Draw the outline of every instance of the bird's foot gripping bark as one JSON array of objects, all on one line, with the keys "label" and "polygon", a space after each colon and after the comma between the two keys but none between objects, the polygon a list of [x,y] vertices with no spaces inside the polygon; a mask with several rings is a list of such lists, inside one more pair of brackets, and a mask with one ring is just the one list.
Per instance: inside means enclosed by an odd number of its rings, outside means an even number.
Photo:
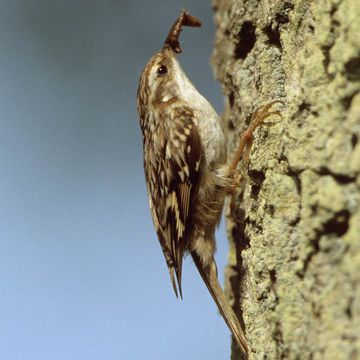
[{"label": "bird's foot gripping bark", "polygon": [[[248,165],[250,153],[253,142],[253,134],[256,129],[263,124],[264,121],[268,118],[275,115],[282,118],[281,112],[277,110],[272,111],[273,104],[277,104],[286,105],[280,100],[275,100],[268,104],[262,106],[255,111],[251,116],[251,120],[249,126],[246,130],[242,135],[240,139],[239,145],[232,162],[229,167],[229,174],[233,179],[233,183],[231,187],[238,187],[239,183],[244,176],[236,174],[236,169],[241,159],[243,163],[242,169],[246,169]],[[229,193],[232,194],[233,190],[229,188]]]},{"label": "bird's foot gripping bark", "polygon": [[[232,179],[231,185],[228,189],[228,193],[231,197],[230,208],[232,213],[234,213],[236,201],[237,190],[243,179],[247,179],[246,170],[248,167],[251,149],[253,142],[253,133],[259,126],[264,125],[264,121],[271,116],[278,116],[282,118],[281,112],[277,110],[273,111],[272,110],[273,105],[278,104],[285,105],[283,101],[279,100],[275,100],[258,108],[251,116],[251,120],[249,126],[240,138],[239,145],[232,162],[229,167],[229,175]],[[236,171],[237,166],[242,159],[242,165],[240,171]]]}]

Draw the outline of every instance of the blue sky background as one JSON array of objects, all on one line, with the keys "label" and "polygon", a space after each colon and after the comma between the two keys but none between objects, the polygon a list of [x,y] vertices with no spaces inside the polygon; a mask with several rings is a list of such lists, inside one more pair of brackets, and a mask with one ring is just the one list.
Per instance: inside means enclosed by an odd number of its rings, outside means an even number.
[{"label": "blue sky background", "polygon": [[[184,6],[204,21],[201,29],[184,29],[182,36],[183,52],[179,60],[194,83],[220,113],[223,102],[219,84],[214,81],[209,59],[212,49],[214,28],[210,1],[100,0],[96,1],[2,0],[0,9],[0,359],[9,360],[68,360],[227,359],[230,355],[230,334],[190,259],[184,262],[183,287],[184,301],[177,300],[173,292],[163,256],[151,223],[145,188],[142,164],[142,144],[135,102],[138,79],[146,62],[161,46],[172,23]],[[218,234],[218,259],[220,278],[226,261],[227,242],[223,228]]]}]

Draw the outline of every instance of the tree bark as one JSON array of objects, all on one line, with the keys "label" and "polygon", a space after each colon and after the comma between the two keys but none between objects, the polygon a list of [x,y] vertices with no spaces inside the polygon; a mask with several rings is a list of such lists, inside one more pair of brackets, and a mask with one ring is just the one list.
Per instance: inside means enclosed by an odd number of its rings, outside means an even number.
[{"label": "tree bark", "polygon": [[[228,230],[230,241],[229,265],[226,270],[226,291],[243,323],[252,352],[249,359],[360,359],[360,353],[360,71],[360,0],[262,0],[215,0],[213,4],[217,29],[212,62],[217,79],[221,82],[227,99],[224,119],[228,133],[230,157],[248,123],[250,114],[260,106],[276,99],[284,100],[285,106],[281,107],[283,119],[275,117],[266,121],[272,126],[262,126],[255,134],[246,181],[237,199],[237,209],[228,218]],[[232,359],[241,359],[233,343]]]}]

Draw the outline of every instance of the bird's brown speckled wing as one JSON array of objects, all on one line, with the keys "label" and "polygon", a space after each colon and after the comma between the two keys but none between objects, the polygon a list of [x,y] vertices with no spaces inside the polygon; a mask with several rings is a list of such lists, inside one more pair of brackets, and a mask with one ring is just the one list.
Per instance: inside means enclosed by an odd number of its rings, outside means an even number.
[{"label": "bird's brown speckled wing", "polygon": [[[193,228],[193,222],[192,205],[197,194],[202,149],[196,122],[192,109],[184,107],[178,107],[169,112],[164,111],[163,116],[173,116],[172,120],[165,123],[169,124],[165,130],[165,139],[160,149],[155,149],[152,155],[146,152],[145,162],[145,170],[148,183],[149,201],[155,227],[169,270],[174,289],[177,295],[177,289],[174,277],[174,269],[176,275],[180,296],[182,296],[181,285],[182,262],[183,256],[188,244],[190,234]],[[152,161],[154,166],[146,166],[146,161]],[[147,168],[154,169],[152,174],[148,172]],[[152,159],[146,159],[149,155]]]}]

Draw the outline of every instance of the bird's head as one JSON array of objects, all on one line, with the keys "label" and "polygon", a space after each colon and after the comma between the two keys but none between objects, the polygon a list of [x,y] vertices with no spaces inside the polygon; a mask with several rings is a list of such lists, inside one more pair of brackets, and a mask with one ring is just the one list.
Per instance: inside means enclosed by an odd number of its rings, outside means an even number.
[{"label": "bird's head", "polygon": [[141,116],[145,108],[151,107],[167,103],[179,98],[184,88],[183,84],[189,82],[180,65],[175,56],[182,52],[179,41],[179,36],[183,26],[200,27],[202,23],[196,17],[189,15],[186,11],[182,11],[179,17],[172,26],[161,50],[156,53],[148,62],[140,78],[138,92],[138,109]]}]

